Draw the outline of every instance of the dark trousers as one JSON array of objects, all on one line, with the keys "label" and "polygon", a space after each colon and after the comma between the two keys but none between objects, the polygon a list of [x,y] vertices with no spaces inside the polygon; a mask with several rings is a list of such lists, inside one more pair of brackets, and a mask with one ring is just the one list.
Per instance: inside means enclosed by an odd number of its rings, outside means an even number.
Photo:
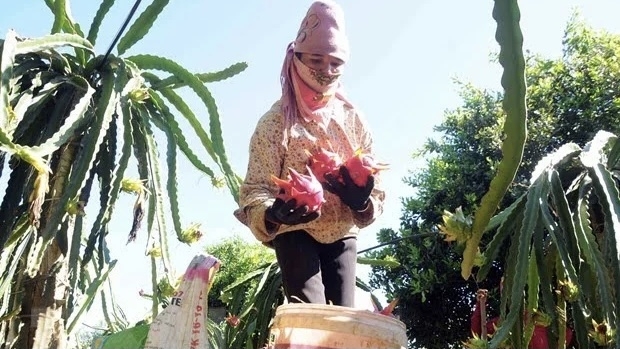
[{"label": "dark trousers", "polygon": [[354,237],[347,238],[328,244],[319,243],[305,231],[301,230],[279,234],[273,241],[277,259],[281,270],[285,294],[289,302],[294,303],[303,302],[308,303],[329,304],[353,307],[354,303],[356,282],[357,245]]}]

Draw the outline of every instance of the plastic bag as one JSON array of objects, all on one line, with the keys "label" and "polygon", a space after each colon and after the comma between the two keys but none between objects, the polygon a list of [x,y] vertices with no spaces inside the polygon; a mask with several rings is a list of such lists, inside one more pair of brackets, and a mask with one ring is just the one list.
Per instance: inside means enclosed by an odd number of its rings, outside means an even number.
[{"label": "plastic bag", "polygon": [[221,263],[214,257],[209,255],[198,255],[193,258],[186,271],[179,287],[176,291],[169,304],[155,319],[151,324],[140,325],[109,335],[94,339],[91,345],[92,349],[208,349],[206,328],[207,314],[208,309],[207,296],[215,275]]},{"label": "plastic bag", "polygon": [[208,255],[196,255],[187,268],[180,285],[171,299],[170,304],[151,323],[148,335],[144,349],[208,349],[208,340],[206,328],[208,306],[207,296],[215,275],[221,263],[215,257]]}]

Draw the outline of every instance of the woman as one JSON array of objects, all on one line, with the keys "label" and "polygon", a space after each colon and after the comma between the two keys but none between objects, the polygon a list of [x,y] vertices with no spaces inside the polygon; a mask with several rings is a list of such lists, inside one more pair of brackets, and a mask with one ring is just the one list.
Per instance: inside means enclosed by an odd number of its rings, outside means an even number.
[{"label": "woman", "polygon": [[294,210],[296,202],[276,199],[278,188],[269,177],[287,178],[288,167],[304,174],[309,159],[308,152],[319,147],[336,153],[343,159],[349,158],[360,148],[372,152],[372,138],[363,118],[342,93],[340,79],[343,68],[349,57],[349,45],[345,34],[343,12],[338,4],[328,1],[317,1],[312,4],[302,22],[295,41],[289,43],[281,74],[282,96],[259,121],[250,142],[248,167],[245,180],[240,189],[239,207],[234,214],[243,224],[247,225],[258,240],[274,248],[282,273],[284,290],[289,302],[321,303],[353,307],[355,291],[356,237],[360,229],[369,225],[382,213],[384,193],[379,187],[378,175],[371,175],[363,188],[354,184],[345,167],[340,167],[341,181],[330,176],[318,179],[326,184],[325,200],[319,212],[308,212],[307,205]]}]

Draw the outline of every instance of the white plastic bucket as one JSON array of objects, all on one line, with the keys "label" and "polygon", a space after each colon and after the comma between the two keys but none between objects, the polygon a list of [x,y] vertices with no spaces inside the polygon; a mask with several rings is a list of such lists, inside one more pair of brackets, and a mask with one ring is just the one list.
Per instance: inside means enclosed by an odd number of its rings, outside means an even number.
[{"label": "white plastic bucket", "polygon": [[402,322],[392,317],[370,312],[371,311],[331,305],[294,303],[279,306],[276,311],[269,338],[268,349],[347,349],[351,348],[398,349],[405,349],[407,345],[406,327]]}]

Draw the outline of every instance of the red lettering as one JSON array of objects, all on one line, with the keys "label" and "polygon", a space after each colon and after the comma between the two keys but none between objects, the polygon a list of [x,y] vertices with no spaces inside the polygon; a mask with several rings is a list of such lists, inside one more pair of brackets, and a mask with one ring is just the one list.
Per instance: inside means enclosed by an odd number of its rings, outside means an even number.
[{"label": "red lettering", "polygon": [[199,344],[201,342],[197,339],[193,339],[191,342],[192,347],[193,346],[196,346],[196,348]]},{"label": "red lettering", "polygon": [[201,323],[197,321],[195,323],[194,321],[193,328],[194,328],[196,329],[201,327]]},{"label": "red lettering", "polygon": [[196,307],[196,312],[201,312],[202,310],[202,306],[198,305]]}]

